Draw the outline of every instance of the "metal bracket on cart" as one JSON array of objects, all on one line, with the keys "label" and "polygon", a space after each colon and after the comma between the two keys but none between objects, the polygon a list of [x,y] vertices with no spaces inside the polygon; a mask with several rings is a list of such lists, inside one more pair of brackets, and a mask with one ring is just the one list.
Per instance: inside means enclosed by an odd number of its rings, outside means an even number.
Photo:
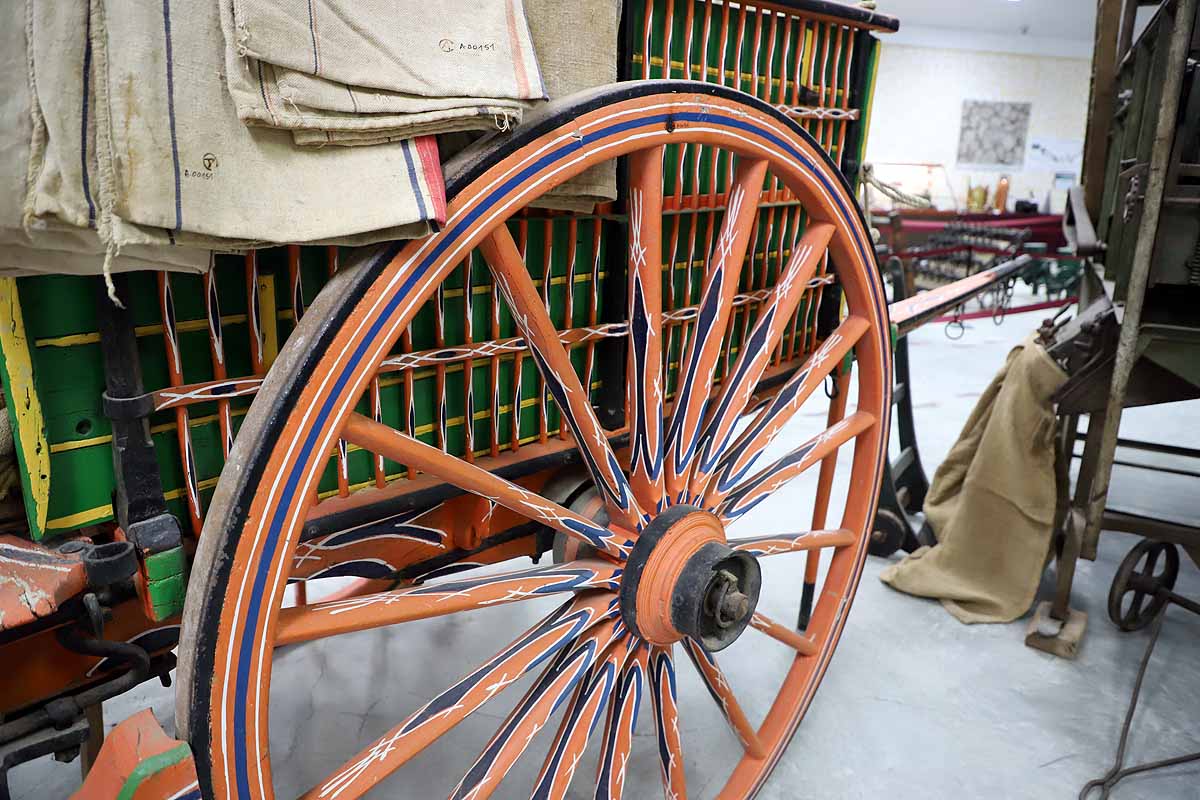
[{"label": "metal bracket on cart", "polygon": [[[910,376],[907,338],[898,338],[894,343],[893,371],[894,375],[893,404],[899,439],[900,451],[896,458],[885,463],[880,498],[869,549],[870,554],[886,558],[900,549],[910,553],[921,546],[933,544],[932,533],[919,514],[929,487],[929,482],[918,450],[912,406],[912,384]],[[886,268],[891,277],[893,302],[908,298],[903,262],[899,257],[893,256],[887,260]]]},{"label": "metal bracket on cart", "polygon": [[[103,401],[106,415],[111,419],[113,462],[116,477],[112,509],[124,539],[135,546],[142,568],[143,602],[152,619],[163,620],[181,611],[184,592],[182,534],[178,520],[169,512],[164,495],[160,470],[149,428],[149,418],[154,409],[152,398],[144,389],[135,331],[130,313],[111,302],[102,281],[96,279],[96,303],[106,383]],[[129,287],[123,275],[113,277],[118,296],[126,295]]]}]

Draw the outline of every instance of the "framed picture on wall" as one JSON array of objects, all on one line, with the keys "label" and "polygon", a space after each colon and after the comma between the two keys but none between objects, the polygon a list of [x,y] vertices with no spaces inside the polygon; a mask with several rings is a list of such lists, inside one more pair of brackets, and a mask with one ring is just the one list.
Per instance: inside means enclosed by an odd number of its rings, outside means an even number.
[{"label": "framed picture on wall", "polygon": [[1031,113],[1032,104],[1027,102],[965,100],[963,104],[957,160],[957,166],[961,168],[1019,170],[1024,165]]}]

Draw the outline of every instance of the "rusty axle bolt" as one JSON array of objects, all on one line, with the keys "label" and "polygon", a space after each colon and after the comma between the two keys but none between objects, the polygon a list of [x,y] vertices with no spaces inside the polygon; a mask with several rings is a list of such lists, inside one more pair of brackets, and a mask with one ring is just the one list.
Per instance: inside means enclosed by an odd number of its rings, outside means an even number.
[{"label": "rusty axle bolt", "polygon": [[727,628],[743,620],[748,614],[750,607],[750,597],[738,590],[738,578],[726,570],[721,570],[713,580],[706,601],[706,609],[720,628]]}]

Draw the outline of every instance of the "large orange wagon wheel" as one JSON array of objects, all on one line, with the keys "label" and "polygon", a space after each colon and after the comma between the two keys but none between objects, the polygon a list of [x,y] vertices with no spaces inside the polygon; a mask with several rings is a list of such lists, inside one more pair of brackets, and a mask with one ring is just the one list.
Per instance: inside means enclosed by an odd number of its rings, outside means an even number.
[{"label": "large orange wagon wheel", "polygon": [[[557,732],[548,748],[525,756],[542,765],[533,784],[505,790],[547,798],[581,791],[599,798],[652,796],[653,787],[625,785],[639,705],[647,704],[640,724],[653,726],[662,778],[668,798],[688,794],[677,682],[685,653],[742,743],[719,796],[752,797],[770,773],[807,709],[837,644],[861,571],[887,441],[890,375],[888,319],[868,237],[855,203],[834,166],[804,131],[765,104],[727,89],[694,83],[650,82],[614,85],[551,107],[543,118],[465,164],[452,180],[447,224],[430,238],[387,248],[337,277],[312,305],[274,366],[246,419],[212,502],[192,574],[181,647],[179,719],[192,744],[206,797],[263,798],[276,795],[267,737],[274,647],[499,605],[510,615],[531,599],[562,592],[563,604],[479,665],[441,657],[427,704],[397,711],[397,724],[311,788],[303,797],[346,800],[366,793],[524,675],[526,688],[479,756],[465,757],[457,774],[444,776],[447,796],[489,797],[543,727]],[[489,459],[462,460],[359,413],[376,370],[416,313],[454,266],[480,247],[580,452],[605,513],[586,516],[488,471]],[[556,530],[575,560],[502,572],[473,573],[331,603],[281,609],[282,596],[318,479],[339,437]],[[627,431],[602,427],[504,221],[538,196],[593,164],[623,158],[629,174]],[[662,286],[663,148],[682,143],[720,148],[737,156],[694,315],[679,355],[678,391],[664,403]],[[799,197],[809,220],[726,368],[716,372],[767,173]],[[783,335],[828,262],[845,299],[834,328],[790,374],[770,364]],[[813,468],[820,472],[810,529],[775,535],[739,530],[738,519],[788,481]],[[804,567],[799,561],[781,574],[793,617],[769,617],[756,607],[762,581],[781,577],[774,564],[824,551],[828,562],[808,627],[793,627]],[[779,648],[787,665],[777,693],[755,723],[721,668],[760,658],[765,648]],[[840,373],[825,428],[793,449],[773,439],[830,377]],[[852,469],[838,527],[825,525],[838,449],[852,443]],[[381,794],[407,797],[402,770]],[[582,766],[590,737],[599,764]]]}]

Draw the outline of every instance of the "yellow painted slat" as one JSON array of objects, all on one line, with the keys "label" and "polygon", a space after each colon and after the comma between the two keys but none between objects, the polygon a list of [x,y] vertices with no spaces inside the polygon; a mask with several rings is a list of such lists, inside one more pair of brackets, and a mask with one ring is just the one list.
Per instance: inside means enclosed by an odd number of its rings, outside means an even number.
[{"label": "yellow painted slat", "polygon": [[0,278],[0,349],[9,390],[8,411],[19,463],[28,519],[33,537],[38,539],[46,528],[49,503],[50,471],[49,454],[40,402],[34,384],[34,373],[15,278]]},{"label": "yellow painted slat", "polygon": [[[114,514],[112,506],[108,504],[50,520],[46,524],[46,530],[69,530],[96,523],[111,518]],[[203,491],[214,487],[218,481],[217,477],[202,480],[198,483],[199,489]],[[164,497],[169,500],[177,499],[183,496],[184,489],[180,488],[165,492]]]}]

